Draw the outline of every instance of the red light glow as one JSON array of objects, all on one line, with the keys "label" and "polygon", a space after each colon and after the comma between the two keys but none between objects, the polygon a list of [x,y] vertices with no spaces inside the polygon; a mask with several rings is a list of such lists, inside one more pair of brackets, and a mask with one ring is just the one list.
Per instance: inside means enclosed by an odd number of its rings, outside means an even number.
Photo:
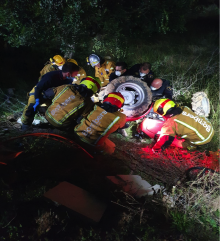
[{"label": "red light glow", "polygon": [[219,171],[219,154],[220,150],[216,152],[210,152],[207,156],[205,152],[200,152],[196,151],[190,152],[187,150],[180,149],[175,147],[171,147],[167,148],[164,152],[153,153],[153,152],[150,147],[145,147],[147,148],[142,148],[139,152],[141,159],[151,160],[152,161],[156,160],[158,162],[166,164],[169,162],[179,168],[186,170],[189,168],[198,166],[203,167],[210,168],[214,170]]}]

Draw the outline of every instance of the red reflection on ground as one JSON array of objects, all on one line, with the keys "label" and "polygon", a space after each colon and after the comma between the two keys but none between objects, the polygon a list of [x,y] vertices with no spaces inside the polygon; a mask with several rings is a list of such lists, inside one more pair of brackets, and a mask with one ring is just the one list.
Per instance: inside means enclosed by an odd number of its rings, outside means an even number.
[{"label": "red reflection on ground", "polygon": [[152,160],[150,161],[156,160],[161,162],[159,163],[164,163],[164,164],[169,162],[182,169],[187,169],[191,167],[200,166],[213,169],[214,170],[219,171],[219,154],[220,150],[216,152],[211,152],[211,151],[207,154],[204,152],[200,152],[196,151],[190,152],[187,150],[180,149],[175,147],[170,147],[168,148],[163,152],[154,153],[149,146],[145,148],[142,148],[139,152],[141,159]]}]

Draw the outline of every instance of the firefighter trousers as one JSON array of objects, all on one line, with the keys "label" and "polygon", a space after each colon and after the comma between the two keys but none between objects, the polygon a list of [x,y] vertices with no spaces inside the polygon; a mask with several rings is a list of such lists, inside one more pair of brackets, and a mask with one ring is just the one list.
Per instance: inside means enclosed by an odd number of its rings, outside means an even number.
[{"label": "firefighter trousers", "polygon": [[[31,125],[34,119],[35,115],[37,112],[39,108],[39,105],[36,110],[35,112],[33,106],[34,106],[36,101],[35,98],[35,87],[27,94],[28,98],[28,103],[25,107],[21,118],[21,122],[26,125]],[[43,99],[45,98],[40,98],[40,105],[45,104],[47,108],[51,103],[51,100]]]}]

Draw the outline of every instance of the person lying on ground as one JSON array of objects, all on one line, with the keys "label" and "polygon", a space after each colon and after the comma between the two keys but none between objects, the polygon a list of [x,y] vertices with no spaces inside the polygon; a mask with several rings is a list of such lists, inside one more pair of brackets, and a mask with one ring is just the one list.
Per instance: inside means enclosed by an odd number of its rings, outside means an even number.
[{"label": "person lying on ground", "polygon": [[83,116],[87,114],[91,111],[94,106],[94,104],[91,99],[91,96],[99,90],[101,86],[101,81],[96,77],[87,76],[87,77],[83,79],[79,85],[75,84],[71,85],[64,85],[54,88],[48,89],[44,94],[49,98],[53,97],[52,104],[48,108],[45,114],[45,116],[49,123],[55,127],[61,129],[66,129],[75,125],[76,125],[76,121],[79,116]]},{"label": "person lying on ground", "polygon": [[46,102],[46,101],[43,97],[43,92],[50,88],[55,87],[57,87],[66,84],[72,84],[73,80],[74,77],[78,74],[79,68],[76,64],[69,62],[64,64],[62,70],[57,71],[53,71],[43,75],[41,80],[28,94],[28,103],[25,107],[21,118],[22,125],[21,128],[22,130],[26,130],[30,128],[38,109],[41,103],[42,104]]},{"label": "person lying on ground", "polygon": [[115,144],[107,138],[109,135],[114,132],[119,128],[123,128],[126,122],[126,115],[120,112],[120,110],[124,103],[124,98],[122,94],[118,92],[112,92],[107,95],[104,99],[103,103],[99,106],[96,104],[91,112],[85,117],[81,120],[80,124],[77,125],[74,130],[78,138],[83,142],[88,144],[89,146],[94,148],[102,153],[106,154],[110,154],[114,153],[115,149]]},{"label": "person lying on ground", "polygon": [[147,62],[144,63],[140,64],[136,64],[129,69],[126,74],[127,75],[129,76],[130,75],[134,77],[140,78],[142,81],[146,82],[149,88],[154,78],[153,73],[151,70],[151,64]]},{"label": "person lying on ground", "polygon": [[171,84],[170,86],[170,81],[163,79],[155,78],[151,84],[150,88],[152,93],[153,101],[154,101],[161,98],[167,98],[171,100],[172,100],[173,96],[173,90]]},{"label": "person lying on ground", "polygon": [[166,120],[162,127],[161,132],[159,138],[155,144],[152,149],[154,152],[164,150],[170,146],[175,146],[180,148],[184,148],[190,150],[194,150],[199,145],[203,145],[209,143],[214,135],[214,130],[211,123],[204,117],[196,115],[191,109],[185,106],[183,107],[178,107],[172,100],[168,99],[158,99],[154,104],[153,108],[156,113],[163,116]]}]

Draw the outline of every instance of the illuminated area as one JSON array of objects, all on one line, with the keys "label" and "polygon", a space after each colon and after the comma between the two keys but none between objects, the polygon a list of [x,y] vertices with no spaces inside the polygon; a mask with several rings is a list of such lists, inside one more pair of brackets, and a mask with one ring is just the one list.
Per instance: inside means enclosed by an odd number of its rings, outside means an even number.
[{"label": "illuminated area", "polygon": [[175,169],[175,167],[179,168],[184,171],[192,167],[197,167],[195,166],[210,168],[214,170],[219,171],[219,151],[215,152],[210,151],[208,155],[204,152],[200,152],[196,151],[190,152],[188,150],[184,150],[179,148],[171,147],[167,148],[164,152],[158,153],[153,153],[151,149],[152,148],[147,147],[146,148],[142,148],[139,152],[139,154],[142,158],[146,160],[150,160],[152,163],[159,164],[165,167],[170,166],[170,167]]},{"label": "illuminated area", "polygon": [[161,130],[162,126],[164,123],[163,121],[154,119],[149,119],[147,118],[142,122],[140,127],[143,132],[148,136],[151,138],[154,138],[155,134],[156,134]]}]

